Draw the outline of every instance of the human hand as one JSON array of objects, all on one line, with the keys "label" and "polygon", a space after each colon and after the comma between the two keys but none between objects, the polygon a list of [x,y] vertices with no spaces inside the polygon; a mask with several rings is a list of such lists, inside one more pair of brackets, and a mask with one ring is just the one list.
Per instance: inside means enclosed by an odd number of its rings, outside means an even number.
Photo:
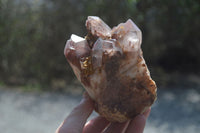
[{"label": "human hand", "polygon": [[150,113],[150,108],[144,113],[137,116],[132,120],[123,123],[111,122],[107,121],[106,119],[100,116],[97,117],[91,120],[86,123],[87,119],[90,115],[92,112],[94,108],[94,104],[87,94],[84,94],[82,100],[78,106],[76,106],[64,121],[58,128],[56,131],[56,133],[143,133],[146,121]]}]

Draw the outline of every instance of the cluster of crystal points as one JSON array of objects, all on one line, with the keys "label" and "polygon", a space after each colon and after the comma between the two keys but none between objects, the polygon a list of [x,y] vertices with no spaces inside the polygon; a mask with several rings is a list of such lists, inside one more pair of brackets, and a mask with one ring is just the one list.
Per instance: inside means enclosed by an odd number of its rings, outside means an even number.
[{"label": "cluster of crystal points", "polygon": [[150,74],[143,58],[141,47],[142,35],[140,29],[129,19],[126,23],[122,23],[112,29],[102,21],[99,17],[93,16],[89,16],[86,22],[86,27],[88,31],[88,35],[84,38],[72,34],[71,39],[67,41],[65,48],[64,53],[76,76],[85,88],[92,99],[95,101],[96,105],[95,109],[99,114],[103,116],[107,119],[111,121],[123,122],[134,117],[138,114],[143,112],[152,105],[156,98],[156,86],[155,82],[151,79]]}]

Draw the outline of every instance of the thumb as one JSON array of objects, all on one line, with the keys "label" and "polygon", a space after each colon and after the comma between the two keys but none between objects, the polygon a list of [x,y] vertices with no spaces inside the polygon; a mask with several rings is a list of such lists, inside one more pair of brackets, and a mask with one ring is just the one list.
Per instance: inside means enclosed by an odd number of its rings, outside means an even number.
[{"label": "thumb", "polygon": [[78,106],[76,106],[64,121],[57,130],[56,133],[81,133],[84,126],[86,122],[88,117],[89,117],[92,112],[94,107],[94,103],[93,102],[89,97],[87,93],[86,92],[83,96],[83,98]]}]

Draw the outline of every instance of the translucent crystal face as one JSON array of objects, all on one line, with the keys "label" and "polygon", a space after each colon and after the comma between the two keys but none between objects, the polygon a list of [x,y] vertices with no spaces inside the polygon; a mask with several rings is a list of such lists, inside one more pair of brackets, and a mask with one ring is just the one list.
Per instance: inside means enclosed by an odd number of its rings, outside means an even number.
[{"label": "translucent crystal face", "polygon": [[89,16],[86,22],[86,26],[89,33],[90,33],[94,36],[97,36],[103,38],[110,38],[111,36],[110,30],[111,32],[111,30],[109,26],[102,21],[99,17],[93,16]]},{"label": "translucent crystal face", "polygon": [[124,52],[125,51],[137,51],[140,47],[142,39],[141,31],[139,29],[130,19],[125,23],[119,24],[118,26],[113,28],[112,31],[112,37],[117,39],[120,45]]},{"label": "translucent crystal face", "polygon": [[142,54],[141,45],[142,39],[142,35],[140,29],[129,19],[126,23],[122,23],[112,29],[108,26],[98,17],[93,16],[89,16],[86,22],[86,27],[88,31],[88,35],[84,38],[72,35],[70,40],[67,41],[64,52],[65,55],[79,81],[80,81],[87,91],[91,98],[95,101],[96,105],[96,111],[101,115],[111,121],[115,121],[122,122],[132,118],[138,114],[146,110],[150,106],[152,105],[156,98],[156,86],[155,82],[151,79],[150,74]]}]

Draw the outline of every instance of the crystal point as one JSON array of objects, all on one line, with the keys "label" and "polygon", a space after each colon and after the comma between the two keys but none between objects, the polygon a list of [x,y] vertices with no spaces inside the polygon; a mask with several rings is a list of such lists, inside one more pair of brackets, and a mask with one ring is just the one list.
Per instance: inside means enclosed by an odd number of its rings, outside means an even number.
[{"label": "crystal point", "polygon": [[111,30],[110,27],[105,23],[98,17],[94,16],[89,16],[86,22],[86,25],[87,29],[89,32],[90,33],[94,36],[100,37],[103,38],[110,38],[111,36],[111,32],[110,34]]}]

